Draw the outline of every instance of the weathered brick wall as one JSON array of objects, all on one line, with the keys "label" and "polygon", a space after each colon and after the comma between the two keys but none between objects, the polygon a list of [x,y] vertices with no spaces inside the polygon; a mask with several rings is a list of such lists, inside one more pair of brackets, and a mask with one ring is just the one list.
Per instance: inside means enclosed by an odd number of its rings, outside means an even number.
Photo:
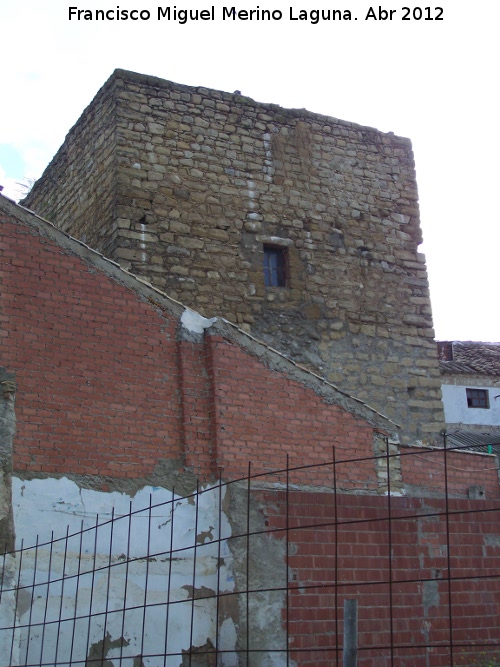
[{"label": "weathered brick wall", "polygon": [[[261,493],[262,508],[269,530],[280,530],[287,535],[289,576],[288,609],[284,611],[291,639],[291,659],[301,665],[330,666],[336,653],[342,661],[343,605],[346,599],[358,601],[358,666],[393,664],[402,667],[409,664],[416,667],[449,667],[452,650],[456,665],[469,665],[495,651],[498,641],[497,617],[500,592],[497,565],[500,549],[497,503],[450,499],[448,518],[445,499],[426,499],[390,498],[390,511],[387,498],[290,491],[269,490]],[[454,647],[450,650],[450,624]]]},{"label": "weathered brick wall", "polygon": [[[171,487],[172,475],[186,464],[202,476],[217,475],[221,466],[225,478],[245,477],[248,459],[255,459],[254,473],[282,467],[288,453],[290,464],[313,465],[328,461],[335,446],[336,460],[322,477],[311,470],[291,470],[289,479],[268,474],[253,482],[253,490],[261,481],[269,484],[258,498],[261,523],[270,528],[278,528],[279,555],[286,535],[290,546],[283,571],[293,579],[287,607],[293,660],[300,664],[327,665],[317,647],[335,647],[335,613],[344,597],[357,598],[360,606],[360,665],[372,665],[382,657],[379,647],[390,642],[389,553],[392,557],[392,612],[394,642],[405,646],[394,651],[400,665],[449,666],[448,554],[452,570],[453,641],[479,644],[497,639],[499,533],[497,508],[490,498],[499,499],[499,490],[488,467],[474,470],[466,459],[489,461],[491,457],[449,453],[449,494],[465,495],[468,484],[484,484],[488,500],[449,499],[445,517],[443,451],[421,452],[425,458],[402,456],[403,483],[420,489],[421,498],[380,497],[381,479],[372,457],[377,425],[386,422],[360,403],[353,411],[344,409],[353,400],[326,385],[319,391],[320,381],[270,351],[264,353],[240,332],[224,335],[215,325],[204,334],[177,328],[182,309],[100,257],[0,197],[0,248],[3,260],[0,270],[0,348],[3,369],[16,387],[16,429],[13,456],[14,469],[18,476],[45,477],[69,476],[84,484],[107,490],[122,480],[133,480],[136,489],[146,481]],[[268,566],[260,551],[251,565]],[[444,647],[427,651],[425,644],[441,642]],[[391,502],[392,530],[388,532],[388,503]],[[311,492],[311,483],[331,489]],[[336,572],[341,574],[338,589],[334,588]],[[299,380],[294,374],[309,375],[309,381]],[[346,489],[351,494],[331,493]]]},{"label": "weathered brick wall", "polygon": [[[421,237],[413,155],[409,140],[303,110],[287,110],[234,94],[185,86],[117,70],[67,138],[64,146],[26,201],[28,205],[154,283],[171,296],[207,315],[221,314],[302,363],[310,364],[333,382],[402,425],[404,440],[432,440],[444,423],[424,256],[417,252]],[[288,286],[265,288],[262,267],[265,243],[283,246],[288,254]],[[96,159],[90,164],[88,178],[80,178],[88,163],[87,125],[103,151],[115,142],[116,172],[110,185],[109,164]],[[114,204],[107,217],[95,216],[85,200],[101,177]],[[114,246],[99,236],[105,228],[113,233]],[[102,100],[114,99],[101,114]],[[74,178],[65,157],[71,155]],[[112,125],[115,130],[112,140],[106,134]]]}]

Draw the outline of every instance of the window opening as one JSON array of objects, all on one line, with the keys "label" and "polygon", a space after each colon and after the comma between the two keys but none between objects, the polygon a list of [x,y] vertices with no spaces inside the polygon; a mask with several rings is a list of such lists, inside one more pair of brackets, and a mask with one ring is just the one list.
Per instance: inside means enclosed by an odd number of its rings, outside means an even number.
[{"label": "window opening", "polygon": [[270,287],[284,287],[287,283],[287,273],[286,269],[287,265],[287,253],[286,249],[272,246],[264,246],[264,278],[265,286]]},{"label": "window opening", "polygon": [[489,409],[489,400],[488,391],[483,389],[479,389],[467,388],[466,391],[467,400],[467,404],[469,408],[478,408]]}]

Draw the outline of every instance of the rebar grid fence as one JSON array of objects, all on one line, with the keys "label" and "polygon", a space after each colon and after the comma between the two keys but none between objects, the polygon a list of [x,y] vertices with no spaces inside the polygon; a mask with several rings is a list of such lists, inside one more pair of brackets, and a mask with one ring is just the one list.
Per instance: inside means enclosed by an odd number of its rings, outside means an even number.
[{"label": "rebar grid fence", "polygon": [[[335,459],[313,466],[287,466],[280,470],[254,473],[250,464],[247,478],[208,485],[182,497],[170,491],[168,498],[141,508],[95,518],[91,525],[83,519],[79,530],[43,539],[3,555],[0,576],[0,666],[168,667],[302,665],[321,667],[343,665],[345,632],[343,610],[346,601],[356,600],[359,615],[355,664],[362,666],[433,667],[495,665],[500,652],[500,498],[470,498],[449,491],[454,474],[449,458],[462,447],[449,447],[445,440],[443,448],[392,453],[391,448],[371,461],[374,468],[386,465],[386,490],[376,495],[360,487],[347,493],[338,485],[346,470],[364,465],[367,459]],[[409,498],[392,488],[394,461],[418,456],[443,482],[429,493]],[[496,469],[496,457],[483,457],[477,465]]]}]

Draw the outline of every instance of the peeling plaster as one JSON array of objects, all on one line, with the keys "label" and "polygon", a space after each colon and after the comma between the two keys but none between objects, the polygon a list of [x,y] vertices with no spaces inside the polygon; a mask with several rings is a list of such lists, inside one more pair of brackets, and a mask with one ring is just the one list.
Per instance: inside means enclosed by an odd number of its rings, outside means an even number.
[{"label": "peeling plaster", "polygon": [[432,580],[428,581],[424,581],[422,587],[422,600],[424,611],[424,616],[427,618],[432,607],[439,607],[440,605],[439,584],[439,580]]},{"label": "peeling plaster", "polygon": [[[287,573],[285,565],[285,544],[284,540],[266,534],[265,515],[264,508],[256,498],[251,496],[249,504],[246,485],[232,484],[230,488],[231,511],[228,517],[231,523],[233,535],[244,535],[248,529],[252,537],[248,546],[246,540],[230,540],[230,547],[234,561],[234,571],[237,589],[244,590],[248,587],[253,592],[249,600],[249,627],[247,627],[247,619],[246,600],[243,595],[238,601],[240,608],[237,643],[238,648],[245,649],[245,640],[248,631],[250,639],[250,650],[257,650],[252,659],[252,666],[257,667],[282,667],[286,662],[286,635],[282,622],[282,615],[286,600],[285,594]],[[259,651],[272,646],[273,652]],[[283,652],[275,651],[277,647],[283,647]],[[296,665],[292,660],[289,667]]]},{"label": "peeling plaster", "polygon": [[[2,598],[0,625],[6,627],[25,623],[56,622],[61,610],[65,618],[79,617],[74,626],[74,653],[72,659],[91,667],[98,663],[110,667],[120,663],[123,654],[138,667],[154,665],[147,657],[141,657],[141,646],[147,646],[147,653],[163,654],[167,642],[167,652],[178,655],[179,664],[189,647],[202,647],[209,641],[215,644],[218,637],[222,667],[234,667],[237,663],[236,646],[237,638],[235,609],[221,603],[218,616],[216,590],[226,594],[234,591],[233,558],[225,539],[231,535],[231,527],[225,512],[227,505],[223,495],[219,526],[219,487],[206,487],[197,495],[181,498],[165,488],[148,486],[131,495],[116,491],[109,493],[81,487],[65,477],[24,480],[13,478],[13,504],[18,548],[23,537],[25,548],[38,542],[38,550],[24,550],[20,584],[30,586],[34,580],[35,566],[39,582],[64,570],[66,577],[63,589],[52,583],[47,607],[44,595],[21,595]],[[58,656],[69,655],[72,629],[59,637]],[[17,581],[17,561],[8,556],[5,573],[11,583]],[[19,633],[13,654],[24,655],[28,649],[26,633]],[[39,638],[31,635],[28,659],[33,662],[40,651]],[[55,646],[55,637],[46,631],[44,641],[44,655]],[[147,622],[143,638],[143,605],[145,600],[156,609],[154,613],[146,612]],[[0,637],[0,652],[4,649],[10,654],[10,638]],[[165,637],[167,599],[174,604],[169,615],[167,639]],[[62,538],[49,549],[52,530],[55,539]],[[87,619],[91,605],[93,619],[89,629]],[[98,517],[99,524],[97,535],[94,529]],[[81,574],[95,570],[94,576]],[[125,617],[121,611],[125,606],[128,610]],[[79,538],[82,526],[87,531]],[[111,516],[116,519],[111,530]]]},{"label": "peeling plaster", "polygon": [[184,328],[191,333],[199,334],[203,334],[205,330],[211,326],[217,321],[216,317],[208,319],[196,312],[186,308],[182,314],[181,319],[181,323]]}]

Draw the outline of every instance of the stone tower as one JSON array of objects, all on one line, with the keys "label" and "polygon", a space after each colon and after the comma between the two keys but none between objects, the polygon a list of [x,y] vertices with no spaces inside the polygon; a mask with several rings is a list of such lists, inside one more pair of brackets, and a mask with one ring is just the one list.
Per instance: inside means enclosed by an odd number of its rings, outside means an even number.
[{"label": "stone tower", "polygon": [[208,316],[223,316],[298,362],[312,368],[342,389],[401,425],[402,442],[433,441],[444,422],[425,259],[417,247],[422,242],[413,155],[410,140],[303,110],[288,110],[272,104],[261,104],[241,95],[180,85],[156,78],[117,69],[68,134],[62,147],[23,203],[64,230],[147,280],[174,298]]}]

